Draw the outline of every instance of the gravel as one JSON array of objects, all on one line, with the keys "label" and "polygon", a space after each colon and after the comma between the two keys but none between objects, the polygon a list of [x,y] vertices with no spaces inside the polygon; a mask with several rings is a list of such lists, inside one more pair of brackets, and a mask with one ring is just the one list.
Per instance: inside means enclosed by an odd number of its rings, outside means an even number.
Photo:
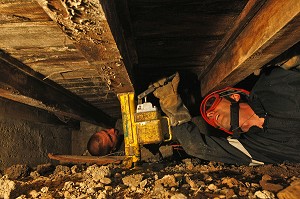
[{"label": "gravel", "polygon": [[0,176],[0,197],[5,199],[12,198],[24,199],[27,198],[59,198],[76,199],[80,198],[91,199],[122,198],[167,198],[175,199],[198,198],[264,198],[269,199],[278,198],[283,199],[292,194],[300,196],[300,164],[292,164],[266,165],[254,167],[229,165],[213,162],[207,162],[192,158],[180,160],[165,160],[153,163],[144,163],[130,169],[125,169],[122,164],[96,165],[53,165],[49,164],[39,165],[35,168],[30,168],[26,165],[14,165],[4,170]]}]

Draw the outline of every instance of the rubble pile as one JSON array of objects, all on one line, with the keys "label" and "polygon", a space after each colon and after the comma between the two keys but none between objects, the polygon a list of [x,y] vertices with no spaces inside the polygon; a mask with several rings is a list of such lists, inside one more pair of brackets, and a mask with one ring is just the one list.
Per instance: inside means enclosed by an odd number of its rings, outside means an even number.
[{"label": "rubble pile", "polygon": [[287,164],[256,166],[258,167],[225,165],[220,163],[210,162],[204,162],[197,159],[192,159],[188,158],[180,161],[148,163],[144,163],[131,169],[122,168],[122,165],[111,164],[103,166],[97,165],[60,165],[54,166],[50,164],[39,165],[28,172],[28,166],[24,165],[15,165],[6,169],[0,177],[0,198],[16,198],[20,199],[31,198],[64,198],[73,199],[84,198],[88,199],[123,198],[169,198],[174,199],[197,198],[276,198],[284,199],[293,194],[299,194],[300,188],[300,164]]}]

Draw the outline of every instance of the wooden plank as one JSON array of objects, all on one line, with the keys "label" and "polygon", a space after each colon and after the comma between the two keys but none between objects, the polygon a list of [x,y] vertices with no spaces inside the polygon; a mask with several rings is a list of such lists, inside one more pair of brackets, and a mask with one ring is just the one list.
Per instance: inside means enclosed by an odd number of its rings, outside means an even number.
[{"label": "wooden plank", "polygon": [[0,4],[0,18],[1,24],[6,23],[28,22],[41,21],[51,21],[50,17],[46,15],[42,8],[39,5],[35,0],[25,0],[27,1],[14,0],[6,1],[2,0]]},{"label": "wooden plank", "polygon": [[[186,1],[178,0],[138,0],[140,1],[132,0],[128,0],[130,7],[132,7],[139,10],[139,9],[148,8],[150,7],[157,8],[161,7],[173,9],[176,7],[180,10],[184,10],[184,7],[191,7],[190,9],[194,8],[194,12],[201,12],[216,13],[228,12],[228,10],[234,10],[238,9],[238,10],[242,9],[247,2],[247,0],[200,0],[202,1],[196,0],[184,0]],[[190,11],[193,12],[193,10]]]},{"label": "wooden plank", "polygon": [[43,46],[38,47],[26,46],[26,48],[24,49],[9,49],[10,54],[17,56],[22,62],[26,64],[41,65],[47,65],[58,64],[60,63],[68,65],[68,66],[76,64],[76,65],[80,65],[80,67],[86,68],[90,65],[82,54],[77,50],[73,44],[71,45],[65,45],[61,46],[41,47]]},{"label": "wooden plank", "polygon": [[213,90],[214,90],[235,84],[249,75],[255,70],[261,67],[268,62],[292,46],[300,40],[300,1],[296,0],[279,1],[273,0],[268,0],[236,38],[230,45],[227,50],[217,61],[201,82],[201,92],[203,96]]},{"label": "wooden plank", "polygon": [[[87,100],[91,98],[96,99],[101,103],[106,100],[109,101],[114,102],[112,101],[119,102],[117,98],[115,97],[114,99],[113,96],[117,95],[113,92],[102,92],[101,95],[95,95],[91,93],[91,94],[87,92],[86,93],[82,93],[81,96],[83,98]],[[119,103],[116,104],[119,106]]]},{"label": "wooden plank", "polygon": [[59,71],[73,71],[84,70],[90,74],[94,74],[96,71],[87,71],[93,68],[83,56],[75,47],[74,45],[69,45],[67,46],[45,47],[37,47],[25,46],[21,49],[17,49],[7,48],[6,51],[10,53],[14,57],[18,59],[36,71],[41,73],[46,76],[54,76],[53,73],[58,74]]},{"label": "wooden plank", "polygon": [[233,27],[228,31],[212,54],[211,55],[210,60],[207,62],[205,71],[202,76],[206,74],[206,73],[216,62],[220,57],[227,49],[230,45],[236,38],[238,35],[246,25],[255,15],[259,10],[265,2],[267,0],[249,0],[245,7],[240,14],[233,25]]},{"label": "wooden plank", "polygon": [[71,40],[66,37],[53,21],[49,22],[30,22],[18,23],[0,24],[0,48],[5,49],[13,48],[14,49],[19,49],[31,47],[33,48],[46,47],[64,46],[72,44]]},{"label": "wooden plank", "polygon": [[104,12],[111,31],[113,35],[121,55],[124,61],[124,65],[126,68],[131,79],[133,79],[133,66],[138,64],[138,59],[135,44],[134,36],[132,30],[131,18],[130,16],[129,9],[127,1],[121,0],[110,1],[104,0],[99,0]]},{"label": "wooden plank", "polygon": [[237,17],[245,5],[247,1],[236,1],[238,0],[230,1],[225,0],[213,1],[197,1],[170,1],[169,2],[161,1],[156,2],[154,1],[141,3],[140,1],[130,1],[130,6],[132,15],[133,27],[136,32],[136,37],[149,36],[154,36],[163,34],[166,35],[173,35],[187,37],[190,35],[196,36],[211,35],[221,35],[225,33],[229,30],[233,20]]},{"label": "wooden plank", "polygon": [[145,69],[153,69],[151,70],[174,68],[173,70],[177,70],[181,68],[184,69],[188,69],[205,65],[205,64],[209,58],[209,56],[186,56],[174,58],[165,57],[165,56],[160,58],[154,57],[147,57],[138,59],[140,60],[139,68],[144,70]]},{"label": "wooden plank", "polygon": [[92,79],[99,78],[97,79],[102,80],[102,84],[106,83],[105,82],[105,74],[98,72],[97,68],[91,65],[81,53],[72,44],[67,47],[41,47],[39,48],[26,46],[26,50],[25,48],[17,50],[15,49],[8,49],[10,54],[24,63],[28,65],[33,69],[41,74],[45,75],[45,78],[55,81],[66,80],[64,81],[71,80],[77,78],[81,80],[80,82],[84,82],[82,80],[87,78]]},{"label": "wooden plank", "polygon": [[[75,121],[76,120],[69,119],[67,123],[64,122],[54,114],[45,114],[45,110],[39,110],[34,107],[25,105],[21,103],[16,103],[13,101],[6,98],[0,97],[0,103],[1,107],[6,107],[0,109],[0,120],[4,119],[8,120],[9,119],[11,120],[20,119],[28,121],[45,123],[53,125],[64,125],[78,129],[79,122]],[[3,92],[7,92],[7,90],[2,90],[4,89],[0,88],[0,92],[1,92],[3,96]],[[32,114],[27,114],[30,113]]]},{"label": "wooden plank", "polygon": [[103,126],[114,126],[115,120],[100,110],[81,99],[62,87],[56,84],[52,81],[48,79],[44,79],[44,76],[34,71],[30,68],[17,60],[0,51],[0,76],[1,90],[0,95],[5,98],[46,110],[52,112],[79,120]]},{"label": "wooden plank", "polygon": [[[1,15],[6,19],[0,23],[1,32],[0,33],[0,48],[4,50],[14,57],[27,65],[36,71],[44,75],[43,80],[49,80],[62,82],[66,83],[70,80],[77,79],[82,80],[77,84],[83,83],[83,79],[88,79],[94,83],[96,78],[102,82],[93,84],[98,87],[99,93],[92,92],[95,95],[104,96],[107,92],[112,90],[112,85],[115,85],[114,77],[114,73],[110,68],[110,64],[118,68],[121,58],[113,38],[108,36],[105,40],[101,40],[103,34],[109,27],[106,21],[103,13],[98,13],[96,8],[89,2],[85,5],[84,1],[79,7],[86,5],[80,12],[84,14],[81,19],[88,20],[83,23],[89,23],[89,19],[85,19],[86,16],[82,10],[93,11],[93,17],[98,21],[91,21],[91,24],[84,25],[78,24],[77,9],[70,4],[75,2],[67,2],[70,7],[61,4],[63,9],[59,9],[59,1],[44,1],[45,5],[51,12],[56,14],[63,18],[73,19],[65,25],[58,19],[57,15],[54,22],[36,1],[30,0],[26,1],[10,0],[6,0],[0,5]],[[83,35],[83,41],[88,40],[95,44],[97,47],[95,51],[98,57],[101,61],[92,59],[96,66],[91,64],[81,52],[73,45],[82,39],[81,35]],[[85,91],[80,92],[78,98],[82,94],[90,92],[86,88]],[[32,9],[36,9],[37,13],[35,15]],[[97,106],[98,110],[103,108]],[[17,17],[17,19],[12,18],[12,16]],[[97,26],[92,25],[96,22]],[[115,94],[114,98],[118,99]],[[76,17],[73,13],[76,12]]]},{"label": "wooden plank", "polygon": [[69,155],[65,155],[53,154],[49,153],[48,156],[50,159],[57,160],[64,163],[77,163],[88,164],[86,163],[93,164],[102,165],[114,163],[114,164],[118,164],[122,162],[126,157],[124,156],[83,156]]},{"label": "wooden plank", "polygon": [[66,80],[68,81],[66,81],[62,79],[55,82],[61,85],[66,88],[73,88],[90,87],[96,87],[100,86],[101,87],[105,87],[106,85],[102,80],[101,78],[97,77],[93,78],[81,78],[75,79],[77,78]]},{"label": "wooden plank", "polygon": [[44,69],[46,70],[40,69],[39,68],[39,72],[40,72],[43,74],[49,74],[43,79],[50,79],[54,81],[60,80],[63,79],[65,80],[77,78],[92,78],[97,77],[99,76],[96,70],[97,69],[80,69],[82,68],[76,69],[70,69],[65,67],[59,68],[61,67],[53,67],[52,71],[48,68]]},{"label": "wooden plank", "polygon": [[[218,36],[219,37],[176,37],[172,38],[168,37],[161,37],[156,39],[152,39],[148,38],[147,40],[142,39],[137,39],[137,51],[141,54],[140,56],[141,58],[149,56],[151,57],[162,58],[160,57],[174,58],[186,56],[197,56],[210,55],[211,53],[217,46],[221,40],[222,37]],[[204,47],[205,51],[202,51]],[[198,47],[201,46],[201,48]]]},{"label": "wooden plank", "polygon": [[[93,86],[95,87],[89,87],[75,88],[71,88],[67,89],[69,90],[77,95],[82,96],[80,97],[85,97],[83,96],[87,94],[90,95],[95,95],[99,97],[100,100],[101,96],[105,96],[106,94],[105,89],[102,88],[102,89],[97,86],[98,87]],[[106,88],[105,86],[104,88]]]},{"label": "wooden plank", "polygon": [[[184,17],[176,16],[176,23],[174,23],[174,16],[170,16],[170,18],[165,20],[164,19],[160,19],[148,21],[143,21],[140,19],[137,21],[133,22],[133,27],[136,31],[135,32],[137,38],[158,37],[162,35],[172,35],[178,37],[182,37],[182,38],[191,36],[198,37],[209,36],[207,35],[221,36],[226,33],[226,30],[229,30],[232,23],[238,14],[230,16],[225,15],[223,16],[216,16],[212,15],[206,16],[202,16],[196,15],[193,20],[189,17]],[[179,25],[183,23],[185,25]]]}]

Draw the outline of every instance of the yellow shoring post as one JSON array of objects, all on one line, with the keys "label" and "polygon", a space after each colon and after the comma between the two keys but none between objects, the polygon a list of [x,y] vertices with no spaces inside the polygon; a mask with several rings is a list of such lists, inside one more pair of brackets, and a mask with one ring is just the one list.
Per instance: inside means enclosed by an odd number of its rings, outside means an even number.
[{"label": "yellow shoring post", "polygon": [[133,163],[139,162],[140,158],[140,145],[139,147],[138,141],[135,122],[134,120],[134,116],[136,109],[135,103],[134,100],[134,94],[133,92],[129,92],[127,93],[122,93],[118,94],[118,98],[120,102],[121,106],[122,117],[123,123],[124,138],[125,148],[125,154],[126,156],[131,158]]}]

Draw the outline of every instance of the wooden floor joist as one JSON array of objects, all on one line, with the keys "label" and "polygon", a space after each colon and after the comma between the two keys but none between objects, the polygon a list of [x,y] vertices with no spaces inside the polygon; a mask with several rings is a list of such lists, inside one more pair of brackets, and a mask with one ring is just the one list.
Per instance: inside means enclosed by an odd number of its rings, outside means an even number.
[{"label": "wooden floor joist", "polygon": [[[74,6],[68,7],[64,1],[60,0],[44,1],[46,0],[36,0],[52,20],[61,26],[61,28],[68,36],[76,47],[88,61],[88,62],[96,68],[95,74],[105,75],[109,85],[114,91],[116,93],[133,91],[133,85],[129,76],[128,72],[131,68],[127,70],[123,61],[123,58],[117,46],[110,27],[107,20],[106,16],[100,3],[96,1],[84,3],[78,3],[81,5],[74,4]],[[90,4],[90,6],[84,6],[84,4]],[[121,25],[115,24],[116,27]]]},{"label": "wooden floor joist", "polygon": [[256,14],[240,32],[233,42],[227,44],[227,49],[211,67],[208,73],[201,79],[201,91],[202,95],[205,95],[211,91],[225,87],[234,85],[276,57],[295,44],[300,40],[300,1],[296,0],[279,1],[273,0],[267,0],[265,3]]},{"label": "wooden floor joist", "polygon": [[93,124],[110,127],[114,126],[115,120],[100,110],[86,102],[52,81],[48,79],[44,79],[44,76],[36,72],[27,66],[0,50],[0,96],[5,98],[52,112],[56,114],[61,115],[82,121],[85,121]]}]

